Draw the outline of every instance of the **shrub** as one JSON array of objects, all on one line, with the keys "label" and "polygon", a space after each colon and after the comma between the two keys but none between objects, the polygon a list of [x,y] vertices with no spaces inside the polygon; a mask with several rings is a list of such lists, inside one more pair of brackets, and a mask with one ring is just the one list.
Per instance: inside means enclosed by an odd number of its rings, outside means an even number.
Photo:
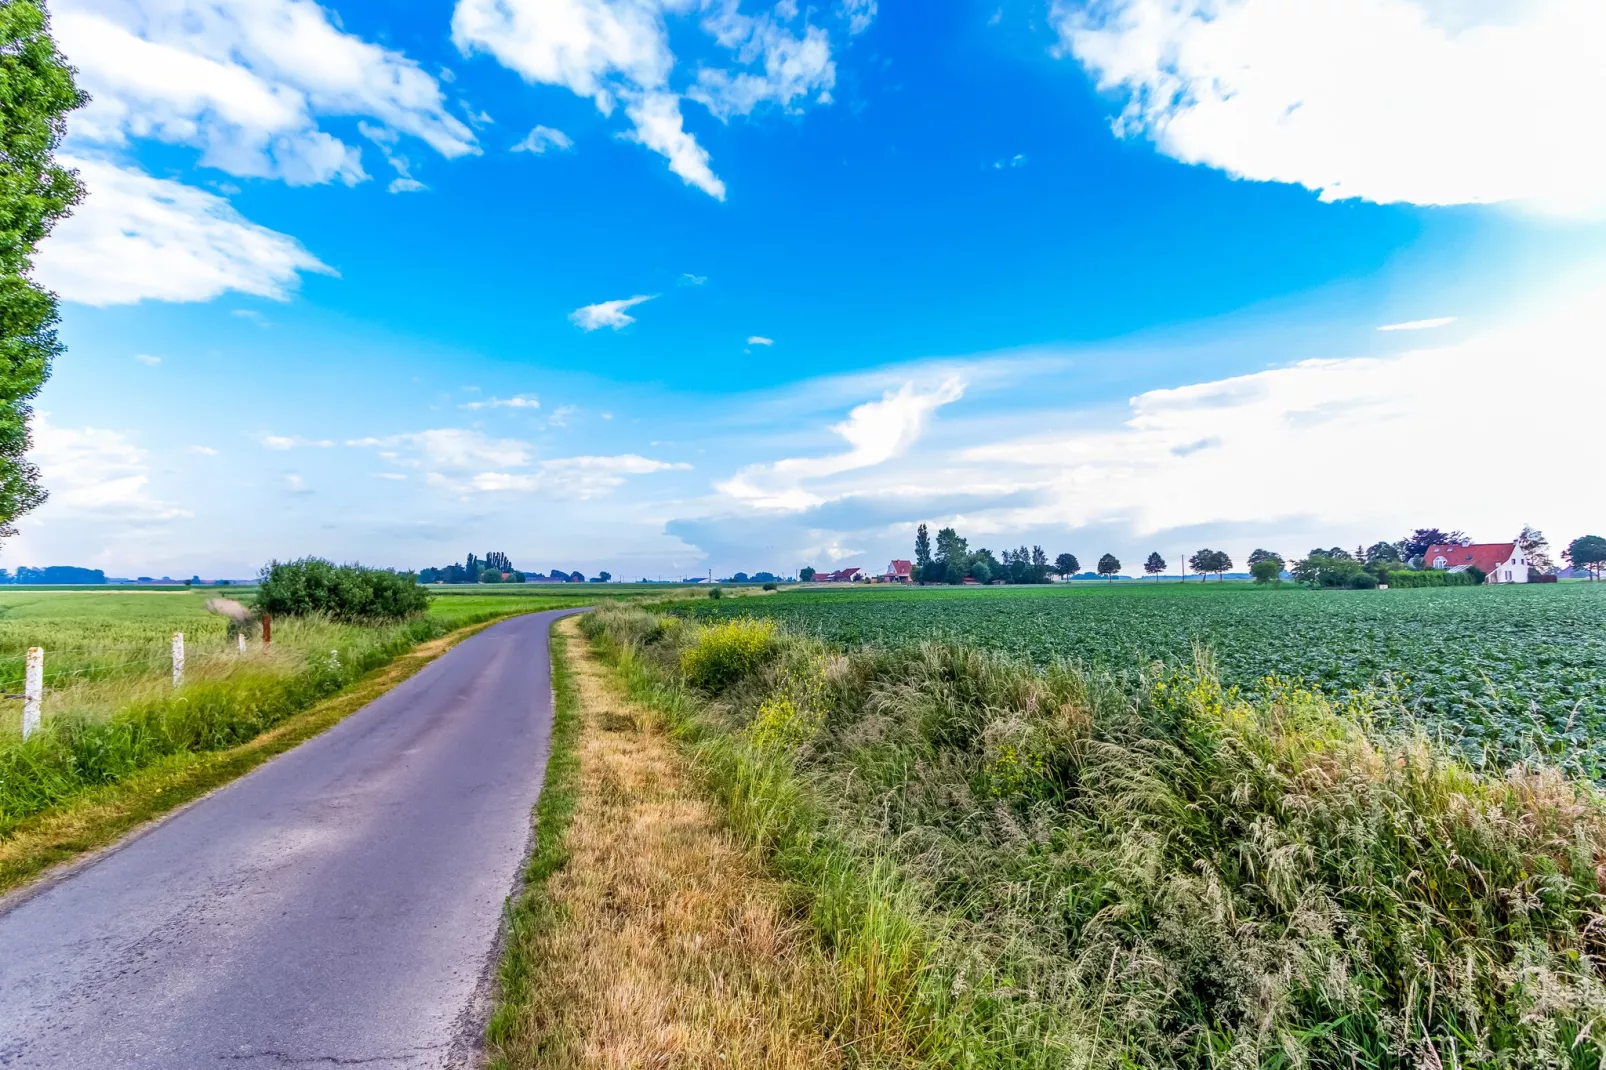
[{"label": "shrub", "polygon": [[1465,572],[1450,572],[1440,569],[1426,570],[1394,570],[1387,573],[1387,582],[1391,588],[1404,588],[1470,586],[1483,582],[1481,574],[1474,576],[1474,570],[1470,569]]},{"label": "shrub", "polygon": [[262,612],[291,616],[322,614],[336,620],[355,621],[408,618],[426,611],[429,595],[417,584],[414,574],[364,567],[358,564],[339,565],[320,558],[309,557],[289,562],[275,561],[261,571],[255,607]]},{"label": "shrub", "polygon": [[761,588],[765,591],[774,591],[778,589],[776,583],[769,582],[762,585],[764,586]]},{"label": "shrub", "polygon": [[716,587],[709,590],[708,597],[712,599],[719,599],[723,597],[723,589]]},{"label": "shrub", "polygon": [[680,668],[687,682],[713,692],[724,688],[759,668],[771,653],[774,639],[774,622],[740,618],[704,627],[698,630],[695,643],[681,653]]}]

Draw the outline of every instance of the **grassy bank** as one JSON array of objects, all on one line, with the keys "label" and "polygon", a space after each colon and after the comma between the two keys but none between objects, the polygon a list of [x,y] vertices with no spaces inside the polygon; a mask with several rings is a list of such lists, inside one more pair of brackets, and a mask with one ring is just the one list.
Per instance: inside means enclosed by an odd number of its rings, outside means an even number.
[{"label": "grassy bank", "polygon": [[731,837],[664,732],[663,718],[621,694],[569,620],[554,635],[554,684],[558,702],[553,745],[536,819],[536,842],[522,894],[510,909],[498,1004],[488,1030],[492,1067],[511,1070],[657,1066],[797,1069],[839,1065],[842,1054],[828,1038],[831,1001],[828,972],[786,910],[785,888],[765,876]]},{"label": "grassy bank", "polygon": [[1247,696],[1220,686],[1209,664],[1105,676],[1062,663],[1035,666],[954,643],[837,652],[764,621],[736,620],[707,626],[617,607],[590,615],[584,625],[638,697],[660,712],[688,747],[734,827],[798,892],[820,946],[830,957],[837,993],[834,1040],[859,1063],[1027,1067],[1434,1067],[1601,1066],[1606,992],[1599,978],[1606,805],[1596,788],[1542,767],[1481,774],[1418,733],[1378,727],[1380,709],[1284,685]]}]

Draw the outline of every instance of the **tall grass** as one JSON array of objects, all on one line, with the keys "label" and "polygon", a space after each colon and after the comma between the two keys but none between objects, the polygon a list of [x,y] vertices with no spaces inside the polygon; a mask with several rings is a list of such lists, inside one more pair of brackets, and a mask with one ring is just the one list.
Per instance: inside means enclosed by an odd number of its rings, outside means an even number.
[{"label": "tall grass", "polygon": [[[1140,667],[1118,677],[1059,662],[1043,669],[953,643],[840,653],[766,624],[708,627],[611,606],[584,621],[635,693],[665,710],[744,837],[800,888],[817,935],[838,962],[844,1045],[866,1063],[993,1067],[1601,1067],[1606,994],[1600,978],[1606,851],[1606,800],[1594,786],[1538,765],[1480,774],[1417,731],[1379,728],[1381,710],[1274,683],[1250,697],[1220,685],[1206,657],[1184,671]],[[719,665],[693,687],[685,670]]]}]

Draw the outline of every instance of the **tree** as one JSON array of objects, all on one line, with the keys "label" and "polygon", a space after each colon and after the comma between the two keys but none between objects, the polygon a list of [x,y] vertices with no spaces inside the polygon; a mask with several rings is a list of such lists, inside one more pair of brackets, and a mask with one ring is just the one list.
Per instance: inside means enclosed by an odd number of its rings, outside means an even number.
[{"label": "tree", "polygon": [[1249,555],[1247,562],[1251,570],[1256,564],[1266,560],[1276,560],[1280,570],[1284,560],[1281,555],[1265,549],[1257,548]]},{"label": "tree", "polygon": [[988,584],[993,578],[993,572],[984,558],[975,562],[970,568],[970,577],[982,584]]},{"label": "tree", "polygon": [[1379,584],[1379,580],[1347,552],[1341,557],[1336,557],[1325,551],[1314,551],[1305,558],[1295,561],[1289,570],[1298,582],[1312,586],[1335,588],[1376,588]]},{"label": "tree", "polygon": [[1047,555],[1040,545],[1033,544],[1030,561],[1032,569],[1037,573],[1038,579],[1034,582],[1041,582],[1048,570],[1048,564]]},{"label": "tree", "polygon": [[1120,572],[1121,563],[1113,554],[1105,553],[1100,558],[1097,564],[1097,571],[1100,576],[1112,577]]},{"label": "tree", "polygon": [[1518,547],[1528,559],[1530,566],[1542,574],[1554,571],[1555,566],[1549,555],[1550,544],[1542,532],[1530,525],[1525,525],[1516,540]]},{"label": "tree", "polygon": [[0,540],[15,534],[14,521],[46,499],[37,468],[26,458],[30,437],[31,402],[49,375],[52,362],[63,350],[56,333],[58,316],[56,296],[28,279],[36,246],[84,195],[75,173],[56,165],[53,154],[65,131],[65,115],[89,100],[75,85],[72,70],[54,46],[44,8],[34,0],[8,0],[0,4],[0,183]]},{"label": "tree", "polygon": [[804,566],[799,572],[799,577],[802,582],[812,582],[816,574],[816,570],[811,566]]},{"label": "tree", "polygon": [[1416,529],[1402,541],[1402,557],[1407,560],[1423,556],[1429,547],[1435,545],[1466,545],[1470,543],[1470,538],[1459,530],[1447,533],[1435,527]]},{"label": "tree", "polygon": [[1164,558],[1157,552],[1150,552],[1144,566],[1145,573],[1155,576],[1158,582],[1159,574],[1164,572],[1167,564]]},{"label": "tree", "polygon": [[749,583],[749,576],[744,572],[739,571],[732,576],[730,582],[741,584]]},{"label": "tree", "polygon": [[931,544],[928,529],[926,523],[920,523],[917,529],[914,548],[915,566],[922,569],[931,564],[932,560]]},{"label": "tree", "polygon": [[1198,573],[1218,573],[1218,581],[1222,578],[1222,574],[1232,566],[1232,559],[1223,551],[1208,549],[1201,549],[1191,556],[1188,563]]},{"label": "tree", "polygon": [[1606,563],[1606,538],[1594,535],[1586,535],[1573,540],[1563,552],[1561,556],[1574,570],[1581,569],[1589,573],[1593,580],[1598,580]]},{"label": "tree", "polygon": [[1261,558],[1250,566],[1251,575],[1255,582],[1262,585],[1272,582],[1280,583],[1280,576],[1282,568],[1282,561],[1274,556]]},{"label": "tree", "polygon": [[480,577],[480,582],[493,584],[502,582],[503,574],[498,568],[485,568]]},{"label": "tree", "polygon": [[1068,578],[1079,570],[1079,563],[1074,554],[1066,552],[1058,555],[1055,559],[1053,570],[1064,579]]},{"label": "tree", "polygon": [[949,527],[938,530],[936,541],[936,551],[932,566],[935,573],[932,579],[950,584],[961,584],[967,573],[969,562],[968,541],[958,535],[954,528]]},{"label": "tree", "polygon": [[1366,548],[1362,556],[1365,563],[1370,566],[1387,565],[1399,566],[1402,562],[1400,548],[1396,544],[1384,541],[1379,541]]}]

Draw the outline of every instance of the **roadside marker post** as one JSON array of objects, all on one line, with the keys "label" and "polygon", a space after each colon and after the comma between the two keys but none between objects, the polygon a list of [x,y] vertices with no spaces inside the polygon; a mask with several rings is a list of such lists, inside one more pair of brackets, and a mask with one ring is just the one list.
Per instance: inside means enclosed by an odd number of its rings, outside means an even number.
[{"label": "roadside marker post", "polygon": [[262,626],[262,643],[264,651],[266,651],[271,642],[271,627],[272,619],[271,614],[264,613],[261,620]]},{"label": "roadside marker post", "polygon": [[24,698],[21,731],[24,740],[39,727],[41,716],[43,685],[43,648],[33,647],[27,650],[26,657]]},{"label": "roadside marker post", "polygon": [[238,653],[242,655],[246,654],[247,646],[245,637],[243,633],[237,633],[237,645]]},{"label": "roadside marker post", "polygon": [[184,649],[184,640],[182,632],[174,632],[172,639],[172,679],[174,688],[180,687],[183,681],[184,663],[185,658]]}]

